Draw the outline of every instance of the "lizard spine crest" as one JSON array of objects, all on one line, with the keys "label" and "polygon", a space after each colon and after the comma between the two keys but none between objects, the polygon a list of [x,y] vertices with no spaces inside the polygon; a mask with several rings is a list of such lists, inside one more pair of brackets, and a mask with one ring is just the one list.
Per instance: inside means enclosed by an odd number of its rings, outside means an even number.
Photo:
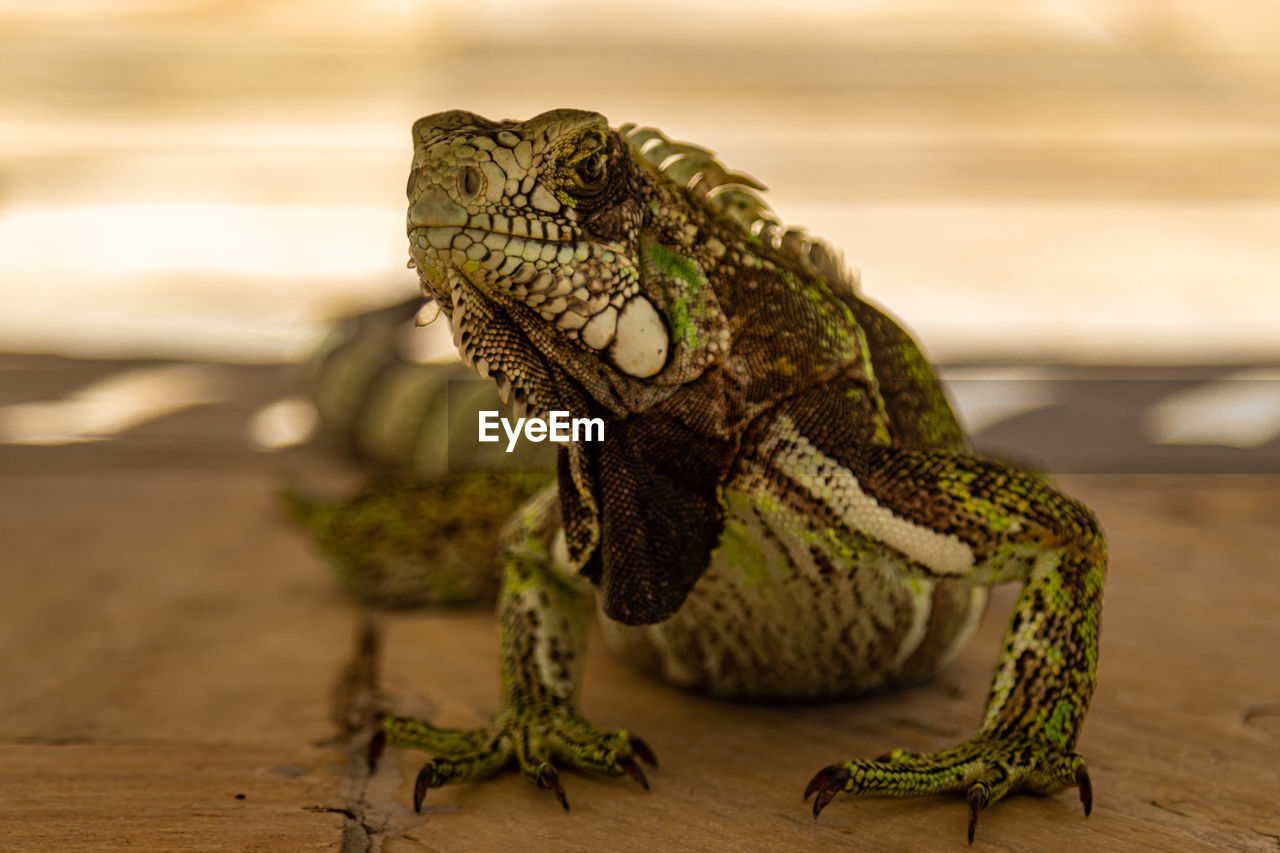
[{"label": "lizard spine crest", "polygon": [[715,212],[735,223],[746,232],[828,282],[834,288],[856,293],[860,286],[859,275],[845,264],[843,255],[825,241],[810,234],[802,227],[784,225],[760,193],[768,189],[755,178],[745,173],[730,170],[708,149],[688,143],[672,140],[656,128],[626,123],[617,129],[638,157],[649,163],[661,174],[705,201]]}]

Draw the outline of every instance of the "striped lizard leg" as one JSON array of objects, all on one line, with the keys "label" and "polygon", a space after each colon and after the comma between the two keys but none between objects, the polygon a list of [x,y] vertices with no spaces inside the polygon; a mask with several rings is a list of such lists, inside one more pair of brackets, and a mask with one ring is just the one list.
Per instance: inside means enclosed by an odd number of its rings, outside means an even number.
[{"label": "striped lizard leg", "polygon": [[861,450],[857,460],[844,460],[858,481],[853,487],[863,504],[851,510],[861,532],[903,552],[923,575],[935,580],[993,585],[1017,580],[1023,584],[998,661],[981,730],[975,737],[951,748],[925,754],[896,750],[874,761],[855,759],[824,768],[809,783],[804,796],[816,795],[813,809],[815,818],[837,793],[902,797],[950,792],[965,792],[970,806],[968,837],[972,841],[979,811],[1011,792],[1051,793],[1076,785],[1087,816],[1093,797],[1084,759],[1073,750],[1096,682],[1099,625],[1107,554],[1104,538],[1091,512],[1034,476],[996,462],[957,454],[878,447]]},{"label": "striped lizard leg", "polygon": [[544,475],[494,475],[470,474],[420,481],[392,479],[378,480],[350,499],[333,502],[313,498],[296,489],[287,489],[283,496],[292,519],[307,531],[348,592],[365,603],[392,608],[493,602],[500,580],[495,558],[500,534],[506,520],[551,479]]},{"label": "striped lizard leg", "polygon": [[565,766],[631,777],[647,789],[648,783],[635,758],[657,765],[646,743],[624,730],[604,731],[594,728],[578,713],[576,702],[592,605],[592,588],[560,574],[553,568],[550,543],[558,527],[557,490],[553,487],[538,493],[515,515],[504,533],[503,577],[498,604],[504,706],[485,727],[472,730],[446,729],[418,719],[397,716],[386,718],[370,746],[371,766],[386,745],[420,749],[438,754],[419,771],[414,790],[414,808],[418,811],[429,788],[485,778],[514,765],[532,782],[553,792],[566,811],[569,807],[556,768]]}]

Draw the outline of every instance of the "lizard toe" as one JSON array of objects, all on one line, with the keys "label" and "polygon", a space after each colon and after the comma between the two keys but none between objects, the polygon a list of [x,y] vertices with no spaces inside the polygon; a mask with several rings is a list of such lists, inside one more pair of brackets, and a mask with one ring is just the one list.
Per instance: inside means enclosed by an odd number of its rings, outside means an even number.
[{"label": "lizard toe", "polygon": [[413,808],[419,812],[428,790],[446,785],[483,779],[514,765],[532,784],[551,791],[564,809],[570,808],[557,768],[569,767],[631,778],[648,791],[649,782],[636,759],[656,767],[656,758],[647,743],[624,730],[605,731],[594,728],[572,706],[562,702],[506,706],[483,728],[467,730],[438,727],[424,721],[406,717],[387,717],[370,742],[369,757],[371,769],[387,746],[407,747],[438,753],[423,765],[414,781]]},{"label": "lizard toe", "polygon": [[1075,785],[1087,816],[1092,807],[1092,787],[1082,756],[1036,739],[1023,737],[977,738],[931,754],[895,750],[874,761],[855,759],[823,768],[809,783],[804,796],[817,795],[814,804],[815,818],[839,791],[861,796],[908,797],[947,793],[965,793],[969,806],[969,838],[972,842],[980,812],[1014,791],[1047,795]]}]

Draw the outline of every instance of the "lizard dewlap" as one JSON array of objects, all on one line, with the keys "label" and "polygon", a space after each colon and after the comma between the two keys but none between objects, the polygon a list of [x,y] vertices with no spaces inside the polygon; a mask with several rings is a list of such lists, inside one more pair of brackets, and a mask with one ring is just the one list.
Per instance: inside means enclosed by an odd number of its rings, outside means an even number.
[{"label": "lizard dewlap", "polygon": [[807,790],[817,815],[839,792],[896,797],[956,791],[968,797],[971,836],[979,811],[1013,791],[1048,793],[1077,785],[1087,813],[1092,790],[1076,743],[1096,680],[1098,635],[1107,553],[1103,534],[1089,510],[1030,473],[972,453],[931,365],[901,325],[862,295],[833,250],[804,231],[780,225],[751,177],[729,170],[706,150],[633,125],[612,128],[601,114],[565,108],[522,121],[494,121],[462,110],[429,115],[413,124],[407,224],[410,253],[425,295],[447,316],[461,357],[513,404],[513,421],[488,423],[493,441],[530,435],[526,415],[600,426],[558,444],[557,480],[527,501],[507,522],[499,551],[503,710],[476,731],[444,730],[410,717],[387,718],[377,742],[433,751],[415,784],[415,806],[432,787],[482,778],[512,766],[567,804],[556,767],[591,769],[646,780],[637,763],[654,756],[631,732],[598,730],[579,713],[577,703],[588,623],[596,610],[605,639],[617,652],[668,682],[724,697],[823,699],[918,683],[946,665],[975,630],[992,584],[1019,583],[1021,592],[999,656],[984,718],[975,737],[929,754],[896,750],[878,759],[843,759],[817,772]]}]

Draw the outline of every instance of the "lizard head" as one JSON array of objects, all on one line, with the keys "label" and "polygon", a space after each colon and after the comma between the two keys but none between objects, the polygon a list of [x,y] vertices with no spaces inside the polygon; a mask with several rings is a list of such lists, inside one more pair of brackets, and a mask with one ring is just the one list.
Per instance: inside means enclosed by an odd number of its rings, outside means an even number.
[{"label": "lizard head", "polygon": [[640,287],[639,229],[642,217],[637,171],[626,151],[626,142],[596,113],[563,109],[545,113],[524,122],[492,121],[462,110],[440,113],[421,118],[413,125],[414,157],[407,189],[409,250],[425,290],[449,314],[456,344],[465,361],[498,382],[499,390],[536,409],[569,408],[563,372],[596,401],[619,414],[645,407],[650,384],[677,384],[686,372],[672,364],[673,345],[660,308]]},{"label": "lizard head", "polygon": [[493,121],[469,112],[451,111],[424,117],[413,126],[414,158],[407,188],[410,253],[425,291],[448,315],[459,354],[520,408],[613,416],[600,443],[571,443],[560,452],[560,510],[569,565],[599,585],[606,615],[630,624],[660,621],[674,613],[709,562],[724,522],[717,492],[733,464],[741,434],[756,412],[859,359],[863,350],[850,310],[827,285],[831,281],[851,291],[826,246],[780,224],[754,190],[763,188],[747,175],[729,171],[706,149],[669,140],[653,128],[610,127],[603,115],[577,110],[553,110],[523,122]]}]

